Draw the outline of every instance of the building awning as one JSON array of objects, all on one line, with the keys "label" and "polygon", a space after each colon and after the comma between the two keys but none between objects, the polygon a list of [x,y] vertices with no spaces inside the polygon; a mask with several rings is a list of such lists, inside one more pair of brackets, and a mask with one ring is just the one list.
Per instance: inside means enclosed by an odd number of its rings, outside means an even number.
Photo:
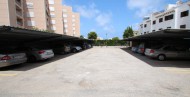
[{"label": "building awning", "polygon": [[169,39],[174,40],[189,39],[190,39],[190,30],[184,29],[167,29],[165,30],[154,32],[147,34],[142,35],[129,38],[123,40],[130,41],[139,41],[154,40],[166,40],[164,39],[169,40]]}]

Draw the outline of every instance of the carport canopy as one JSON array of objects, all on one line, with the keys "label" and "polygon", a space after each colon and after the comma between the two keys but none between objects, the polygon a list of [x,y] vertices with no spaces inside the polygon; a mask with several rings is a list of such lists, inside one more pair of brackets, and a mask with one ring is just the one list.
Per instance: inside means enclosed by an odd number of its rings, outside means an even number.
[{"label": "carport canopy", "polygon": [[21,43],[19,44],[28,43],[45,42],[49,42],[54,43],[59,42],[61,43],[67,41],[88,41],[88,42],[92,40],[82,39],[81,39],[78,37],[71,36],[58,34],[54,33],[39,31],[26,29],[13,27],[7,26],[0,26],[0,43]]},{"label": "carport canopy", "polygon": [[130,41],[141,41],[145,40],[143,41],[150,40],[162,40],[166,39],[181,40],[185,39],[189,40],[190,38],[190,30],[184,29],[167,29],[165,30],[159,31],[146,34],[133,37],[125,39],[123,40]]}]

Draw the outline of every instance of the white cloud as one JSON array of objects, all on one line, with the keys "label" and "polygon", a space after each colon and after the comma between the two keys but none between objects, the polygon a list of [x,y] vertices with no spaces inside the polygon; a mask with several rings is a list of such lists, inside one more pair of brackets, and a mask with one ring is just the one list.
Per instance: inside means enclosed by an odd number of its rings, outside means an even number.
[{"label": "white cloud", "polygon": [[105,26],[110,23],[111,19],[111,13],[103,13],[99,14],[96,18],[96,22],[99,24],[97,25],[104,26]]},{"label": "white cloud", "polygon": [[127,6],[128,8],[133,10],[137,10],[136,13],[137,16],[142,17],[147,15],[153,12],[163,9],[165,5],[164,0],[127,0]]},{"label": "white cloud", "polygon": [[85,5],[81,6],[76,6],[76,11],[80,13],[80,15],[86,18],[93,18],[94,17],[99,13],[101,12],[97,9],[96,10],[96,5],[93,3],[88,6],[83,6]]},{"label": "white cloud", "polygon": [[113,26],[112,25],[108,25],[109,26],[105,26],[103,29],[106,31],[111,32],[115,32],[115,30]]},{"label": "white cloud", "polygon": [[99,27],[102,27],[102,29],[109,32],[113,32],[114,30],[114,28],[111,24],[112,17],[112,13],[110,12],[105,12],[101,11],[96,7],[95,3],[93,3],[88,6],[84,6],[86,5],[79,6],[79,5],[75,7],[77,12],[79,12],[81,16],[85,18],[92,19],[96,22]]},{"label": "white cloud", "polygon": [[139,28],[139,23],[136,23],[132,25],[133,30],[138,30]]}]

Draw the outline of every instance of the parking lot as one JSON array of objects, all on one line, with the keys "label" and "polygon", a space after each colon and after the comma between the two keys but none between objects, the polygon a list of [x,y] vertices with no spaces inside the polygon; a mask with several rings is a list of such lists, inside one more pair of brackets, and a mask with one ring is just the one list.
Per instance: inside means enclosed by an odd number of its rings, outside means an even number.
[{"label": "parking lot", "polygon": [[34,63],[29,63],[17,65],[0,69],[0,96],[3,97],[68,97],[189,97],[190,93],[190,60],[174,60],[160,61],[148,58],[147,57],[133,52],[129,49],[125,47],[95,47],[88,50],[83,51],[75,54],[61,55],[57,55],[52,59],[47,60]]}]

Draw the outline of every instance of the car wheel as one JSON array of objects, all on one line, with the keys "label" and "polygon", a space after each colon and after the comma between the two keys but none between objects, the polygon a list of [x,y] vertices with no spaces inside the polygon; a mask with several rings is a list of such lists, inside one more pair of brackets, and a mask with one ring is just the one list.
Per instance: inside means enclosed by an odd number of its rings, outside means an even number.
[{"label": "car wheel", "polygon": [[76,53],[78,51],[75,49],[73,49],[73,53]]},{"label": "car wheel", "polygon": [[166,56],[161,54],[161,55],[158,56],[158,60],[163,61],[166,59]]}]

